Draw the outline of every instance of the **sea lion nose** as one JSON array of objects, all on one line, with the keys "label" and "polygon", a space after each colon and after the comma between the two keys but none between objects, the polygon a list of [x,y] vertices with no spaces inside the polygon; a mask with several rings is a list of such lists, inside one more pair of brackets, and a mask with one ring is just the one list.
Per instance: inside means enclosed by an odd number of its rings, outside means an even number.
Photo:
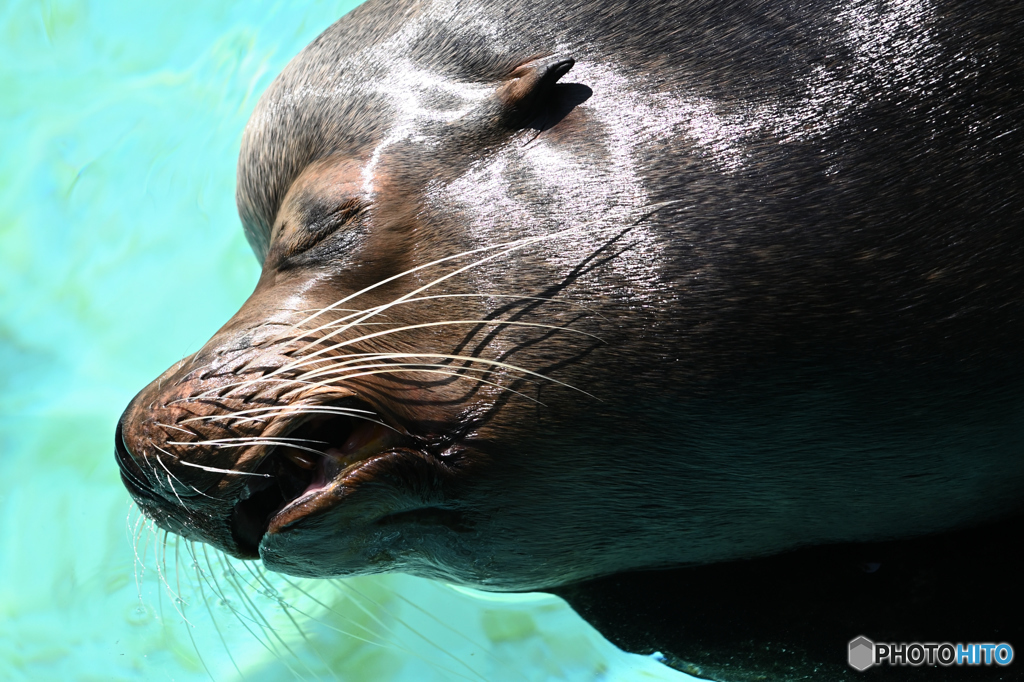
[{"label": "sea lion nose", "polygon": [[145,474],[124,440],[124,423],[130,407],[122,415],[118,422],[115,432],[115,457],[124,483],[132,492],[152,497],[153,492]]}]

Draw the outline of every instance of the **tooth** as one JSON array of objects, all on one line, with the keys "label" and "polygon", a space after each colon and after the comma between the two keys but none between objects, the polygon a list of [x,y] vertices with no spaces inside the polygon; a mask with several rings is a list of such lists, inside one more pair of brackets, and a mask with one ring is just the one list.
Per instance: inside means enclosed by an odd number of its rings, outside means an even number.
[{"label": "tooth", "polygon": [[315,455],[299,452],[294,450],[292,451],[287,451],[284,453],[286,457],[299,467],[306,470],[311,470],[317,467],[317,459]]}]

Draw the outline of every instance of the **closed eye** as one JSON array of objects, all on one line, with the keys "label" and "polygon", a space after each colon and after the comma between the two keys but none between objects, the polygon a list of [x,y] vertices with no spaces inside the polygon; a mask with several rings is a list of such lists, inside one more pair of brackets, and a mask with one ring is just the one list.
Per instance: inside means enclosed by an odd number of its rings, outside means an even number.
[{"label": "closed eye", "polygon": [[302,227],[283,255],[286,258],[299,254],[318,244],[337,230],[356,219],[367,207],[364,201],[353,198],[345,201],[339,205],[330,205],[319,203],[315,203],[305,209],[301,217]]},{"label": "closed eye", "polygon": [[339,203],[316,201],[308,203],[298,214],[291,217],[290,222],[295,227],[289,230],[289,222],[283,223],[265,265],[273,264],[277,269],[286,269],[301,265],[306,260],[302,255],[323,243],[344,227],[350,227],[356,224],[369,207],[368,203],[359,199],[349,199]]}]

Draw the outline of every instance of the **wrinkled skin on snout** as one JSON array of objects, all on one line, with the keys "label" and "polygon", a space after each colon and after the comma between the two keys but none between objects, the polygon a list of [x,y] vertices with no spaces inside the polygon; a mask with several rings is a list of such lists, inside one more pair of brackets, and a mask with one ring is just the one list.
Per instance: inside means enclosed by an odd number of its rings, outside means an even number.
[{"label": "wrinkled skin on snout", "polygon": [[244,135],[238,169],[238,205],[248,238],[264,267],[257,288],[241,309],[199,352],[167,370],[132,401],[118,425],[117,456],[123,480],[141,509],[161,527],[289,574],[316,577],[397,570],[500,590],[536,589],[629,569],[762,555],[806,544],[909,536],[982,521],[1018,508],[1023,477],[1021,356],[1024,246],[1018,160],[1023,146],[1019,98],[1002,97],[1022,71],[1018,37],[999,31],[1015,5],[975,13],[923,4],[817,3],[795,12],[771,5],[581,3],[516,7],[482,1],[461,6],[369,2],[342,19],[296,57],[261,99]]}]

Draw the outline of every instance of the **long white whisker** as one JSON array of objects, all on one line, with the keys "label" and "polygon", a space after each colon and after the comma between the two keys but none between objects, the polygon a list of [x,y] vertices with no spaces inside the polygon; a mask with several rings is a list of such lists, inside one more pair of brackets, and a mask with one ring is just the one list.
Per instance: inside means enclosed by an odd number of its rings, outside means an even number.
[{"label": "long white whisker", "polygon": [[[508,387],[476,377],[470,376],[463,373],[469,368],[457,368],[451,371],[446,371],[419,369],[423,365],[414,365],[411,369],[400,363],[381,365],[390,368],[367,372],[348,374],[325,381],[309,381],[297,379],[274,379],[270,382],[301,385],[313,387],[330,387],[343,382],[348,379],[377,374],[412,372],[427,373],[466,379],[494,386],[504,391],[508,391],[521,396],[533,402],[543,405],[543,403],[529,396]],[[374,420],[368,420],[394,430],[394,428],[383,422],[378,422]],[[199,441],[184,444],[192,445],[203,444]],[[353,371],[360,369],[360,367],[348,368]],[[225,447],[219,445],[215,447]]]},{"label": "long white whisker", "polygon": [[195,572],[197,587],[199,591],[200,599],[205,606],[211,622],[220,640],[225,652],[239,676],[244,680],[245,677],[233,656],[222,631],[216,620],[213,610],[206,596],[204,586],[205,578],[202,574],[201,568],[192,542],[186,542],[186,548],[192,560],[193,568]]},{"label": "long white whisker", "polygon": [[535,403],[543,405],[540,401],[520,392],[497,383],[479,377],[469,376],[457,371],[444,371],[432,369],[408,368],[400,366],[396,368],[390,365],[381,365],[389,368],[348,374],[328,380],[317,382],[302,382],[318,386],[328,386],[355,378],[380,374],[403,373],[426,373],[443,376],[449,376],[461,379],[467,379],[479,383],[490,385],[505,391],[511,392]]},{"label": "long white whisker", "polygon": [[[155,530],[153,533],[147,532],[155,528],[155,525],[151,527],[151,521],[144,515],[139,518],[142,524],[139,530],[139,536],[143,543],[142,546],[141,555],[137,552],[136,554],[142,562],[142,572],[140,576],[140,580],[144,579],[147,568],[144,562],[147,556],[151,537],[154,541],[154,554],[155,552]],[[140,588],[140,603],[142,603],[141,594],[141,585]]]},{"label": "long white whisker", "polygon": [[[503,374],[503,370],[466,366],[458,367],[447,364],[420,362],[410,362],[404,363],[392,362],[384,363],[362,364],[346,364],[342,366],[332,366],[306,372],[295,378],[304,381],[323,376],[342,375],[349,372],[375,368],[395,368],[438,369],[451,372],[464,373],[499,374]],[[518,380],[537,383],[531,380],[517,377]]]},{"label": "long white whisker", "polygon": [[[429,354],[380,353],[376,354],[355,354],[338,356],[332,360],[354,357],[366,359],[368,357],[422,357],[443,358],[473,363],[485,364],[501,368],[513,372],[525,374],[572,389],[597,400],[596,397],[585,391],[542,374],[513,365],[490,359],[469,356],[438,354]],[[223,391],[228,389],[235,390],[258,383],[264,382],[303,383],[294,379],[275,379],[268,375],[259,379],[246,380],[219,387],[217,391]],[[207,392],[184,400],[196,400],[214,397]],[[310,362],[299,365],[314,364]]]},{"label": "long white whisker", "polygon": [[[298,656],[277,632],[248,596],[238,583],[239,573],[227,562],[221,554],[221,563],[225,568],[226,575],[234,588],[246,605],[249,612],[257,617],[256,624],[268,634],[268,642],[271,637],[279,643],[294,659],[299,661],[315,678],[319,679],[318,675],[313,671],[305,661]],[[286,664],[295,676],[301,677],[295,669]]]},{"label": "long white whisker", "polygon": [[[329,665],[320,652],[311,642],[303,629],[291,613],[293,609],[302,615],[306,615],[278,596],[277,599],[278,605],[292,624],[295,629],[300,635],[309,649],[313,651],[320,660],[324,668],[330,669]],[[256,580],[258,584],[262,585],[265,589],[265,593],[278,595],[276,588],[266,580],[262,573],[255,571],[250,563],[246,561],[245,565],[246,569]]]},{"label": "long white whisker", "polygon": [[[475,358],[472,356],[462,356],[450,355],[445,357],[464,361],[477,362],[490,365],[511,371],[518,372],[571,389],[595,399],[598,399],[589,393],[568,384],[539,373],[498,361],[481,358]],[[396,357],[426,357],[430,354],[383,354]]]},{"label": "long white whisker", "polygon": [[[277,413],[273,413],[265,416],[273,417],[285,414],[296,414],[300,415],[311,414],[338,414],[337,412],[326,410],[319,410],[314,407],[306,410],[283,410]],[[397,429],[382,421],[359,415],[355,415],[340,413],[344,416],[381,425],[394,431],[399,432]],[[260,421],[261,419],[257,417],[252,417],[248,418],[239,418],[238,423],[244,423],[248,421]]]},{"label": "long white whisker", "polygon": [[304,319],[292,325],[292,329],[297,329],[324,313],[328,312],[345,303],[361,295],[395,280],[436,265],[475,253],[501,248],[505,244],[498,244],[465,251],[430,262],[407,270],[377,282],[342,299],[333,304],[321,309]]},{"label": "long white whisker", "polygon": [[[439,671],[465,678],[462,674],[442,666],[407,647],[399,645],[399,633],[374,613],[347,594],[351,603],[375,622],[386,632],[391,635],[393,641],[385,643],[369,640],[322,621],[321,624],[334,631],[360,641],[376,646],[393,648],[410,657],[417,658]],[[286,583],[314,603],[342,618],[373,636],[382,637],[378,633],[318,599],[285,576],[280,576]],[[464,662],[435,644],[433,645],[479,678],[479,674]],[[398,621],[415,634],[424,637],[413,628],[396,617]],[[313,618],[310,614],[305,613],[293,606],[297,612],[308,617]],[[376,605],[387,611],[381,604]],[[332,579],[331,584],[337,589]]]},{"label": "long white whisker", "polygon": [[167,474],[168,478],[168,485],[181,505],[187,512],[192,513],[188,506],[184,504],[175,487],[172,479],[177,480],[162,461],[158,455],[156,455],[157,461]]},{"label": "long white whisker", "polygon": [[[292,369],[310,364],[326,353],[367,340],[397,333],[416,329],[455,325],[511,326],[541,328],[580,334],[604,342],[600,337],[583,331],[561,326],[517,321],[495,320],[448,320],[410,325],[380,331],[339,342],[304,355],[261,377],[270,378]],[[319,344],[348,329],[352,325],[347,325],[321,336],[306,346]],[[322,327],[307,333],[314,333],[323,329]],[[216,390],[223,390],[223,386]],[[250,380],[255,382],[260,380]]]},{"label": "long white whisker", "polygon": [[235,437],[194,441],[179,442],[177,441],[167,441],[168,444],[185,445],[210,445],[222,443],[247,442],[263,441],[279,443],[285,441],[291,442],[326,443],[328,441],[301,438],[285,437],[267,437],[254,436],[250,437]]},{"label": "long white whisker", "polygon": [[[473,249],[428,263],[398,274],[374,284],[339,301],[338,305],[379,286],[422,269],[456,258],[485,251],[506,248],[498,253],[487,256],[432,281],[404,295],[357,321],[361,322],[385,309],[389,308],[413,297],[417,294],[461,273],[507,254],[537,243],[579,233],[596,221],[592,221],[584,224],[549,234],[523,238],[515,241]],[[587,234],[596,235],[608,232],[624,232],[636,225],[660,209],[680,202],[675,200],[648,205],[649,210],[643,214],[629,227],[619,225],[596,229]],[[332,309],[332,305],[297,324],[303,324],[325,311]]]},{"label": "long white whisker", "polygon": [[[339,306],[361,295],[395,280],[436,265],[473,254],[502,249],[499,253],[493,254],[454,271],[397,299],[395,303],[405,300],[438,283],[478,265],[533,244],[578,233],[591,226],[592,221],[584,224],[549,234],[522,238],[518,240],[471,249],[412,268],[377,282],[342,299],[295,324],[293,328],[303,325],[322,314]],[[679,202],[674,200],[650,205],[651,210],[640,217],[634,224],[638,223],[661,208]],[[618,225],[598,229],[588,232],[589,235],[597,235],[607,232],[623,231],[628,228]]]},{"label": "long white whisker", "polygon": [[[318,356],[323,353],[367,340],[400,332],[418,329],[445,326],[463,325],[486,326],[508,326],[542,328],[579,334],[604,342],[601,338],[587,332],[566,327],[546,324],[515,321],[495,320],[448,320],[442,321],[407,325],[371,333],[352,339],[339,342],[308,355],[301,356],[302,361]],[[316,343],[320,343],[331,335],[329,334],[317,339]],[[293,368],[296,364],[289,363]]]},{"label": "long white whisker", "polygon": [[[176,477],[174,477],[180,484],[193,490],[198,494],[211,499],[216,499],[193,486],[185,484]],[[187,463],[160,447],[152,443],[153,447],[167,455],[181,464],[187,464]],[[159,455],[156,455],[158,462],[171,477],[173,475],[159,457]],[[174,488],[173,484],[171,484],[172,491],[179,500],[184,508],[188,509],[181,500],[177,492]]]},{"label": "long white whisker", "polygon": [[221,599],[223,603],[256,640],[260,642],[270,653],[277,654],[268,644],[261,639],[259,635],[250,628],[247,623],[251,623],[259,627],[259,623],[235,607],[230,598],[224,591],[215,578],[216,572],[209,556],[208,545],[201,544],[204,560],[206,564],[209,577],[207,583],[216,595]]},{"label": "long white whisker", "polygon": [[[286,576],[280,575],[281,579],[294,589],[310,600],[328,611],[344,619],[365,632],[368,636],[380,638],[380,634],[367,626],[353,619],[342,612],[319,600],[310,593],[291,581]],[[386,648],[390,645],[383,641],[375,641],[320,621],[325,626],[334,631],[370,645]],[[382,623],[374,614],[370,613],[370,617],[376,621],[386,630],[391,631],[386,625]],[[395,647],[411,656],[415,656],[415,652],[399,647]]]},{"label": "long white whisker", "polygon": [[[317,454],[326,456],[325,452],[303,446],[297,445],[291,442],[282,442],[266,439],[260,439],[249,442],[225,443],[208,442],[204,441],[188,442],[178,442],[168,441],[168,444],[197,446],[202,445],[209,445],[218,448],[250,447],[254,445],[273,445],[284,446]],[[325,443],[325,441],[315,441]]]},{"label": "long white whisker", "polygon": [[[483,651],[489,658],[500,666],[505,666],[504,661],[494,654],[489,647],[482,645],[474,640],[458,629],[453,627],[444,620],[407,597],[397,590],[392,594],[396,597],[432,620],[440,626],[448,630],[460,638]],[[384,607],[368,596],[364,595],[349,584],[345,583],[345,587],[355,592],[380,608]],[[519,672],[519,676],[526,680],[527,678]],[[330,582],[335,583],[340,583],[343,581],[338,580]]]},{"label": "long white whisker", "polygon": [[[274,412],[273,416],[293,411],[297,413],[307,413],[302,405],[296,406],[270,406],[236,411],[228,414],[203,416],[186,419],[180,423],[196,421],[213,421],[234,419],[247,414]],[[348,415],[353,414],[360,414],[375,415],[374,411],[359,409],[322,405],[320,406],[311,406],[326,412]]]},{"label": "long white whisker", "polygon": [[160,559],[156,563],[158,573],[175,610],[185,623],[190,626],[192,625],[185,615],[179,604],[185,603],[179,594],[174,591],[169,582],[166,575],[166,571],[167,539],[170,535],[169,531],[164,531],[163,553]]},{"label": "long white whisker", "polygon": [[[422,640],[464,667],[477,677],[483,678],[479,673],[460,658],[454,655],[422,633],[419,629],[414,627],[405,621],[393,612],[391,616],[399,623]],[[385,612],[388,610],[383,605],[367,596],[350,584],[344,583],[344,587],[348,589],[351,593],[357,595],[362,599],[374,605]],[[355,599],[351,600],[368,615],[397,637],[396,632],[381,621],[372,611],[361,604]],[[330,581],[333,586],[340,591],[340,581]]]},{"label": "long white whisker", "polygon": [[[553,298],[498,294],[481,294],[459,293],[457,294],[441,294],[411,298],[394,303],[394,305],[404,305],[410,303],[440,299],[453,298],[505,298],[520,301],[539,301],[560,304],[581,309],[605,319],[603,315],[590,308],[578,303]],[[341,324],[347,320],[362,314],[376,311],[383,308],[389,304],[382,305],[363,310],[349,311],[351,314],[340,317],[317,328],[324,329]],[[294,337],[301,338],[316,330],[299,331]],[[331,308],[324,308],[320,311],[326,311]]]},{"label": "long white whisker", "polygon": [[[466,255],[510,246],[503,251],[480,259],[440,277],[386,304],[377,307],[356,320],[354,324],[360,323],[379,313],[414,297],[421,292],[468,270],[534,243],[579,231],[585,226],[578,226],[552,234],[526,238],[505,244],[479,248],[429,263],[388,278],[347,297],[338,302],[339,305],[359,295],[393,280],[432,265]],[[311,320],[324,312],[331,310],[331,305],[321,311],[293,325],[293,329]],[[348,325],[328,333],[325,339],[348,330],[352,325]],[[616,227],[598,230],[590,234],[598,234],[605,231],[622,231],[621,225]],[[285,371],[290,367],[287,365],[274,371],[269,376]],[[314,333],[323,329],[322,327],[306,333]],[[316,351],[315,355],[325,351]]]},{"label": "long white whisker", "polygon": [[[132,529],[132,536],[133,540],[132,544],[134,557],[134,574],[140,605],[143,604],[141,585],[141,581],[145,573],[145,566],[144,561],[139,557],[138,545],[141,531],[144,526],[143,521],[145,517],[139,509],[139,518],[136,520],[134,529]],[[138,509],[136,503],[132,499],[129,511],[128,523],[130,521],[131,509],[134,508]]]},{"label": "long white whisker", "polygon": [[176,430],[183,432],[190,435],[195,435],[195,432],[177,426],[154,421],[153,423],[159,426]]},{"label": "long white whisker", "polygon": [[[180,596],[181,592],[180,581],[180,553],[179,548],[180,536],[175,535],[175,540],[174,544],[175,552],[175,581],[181,603],[181,612],[184,619],[184,609],[187,604]],[[193,627],[186,618],[185,623],[186,631],[202,666],[212,681],[217,682],[216,678],[213,676],[202,655],[192,632]]]},{"label": "long white whisker", "polygon": [[188,462],[183,460],[179,460],[178,464],[192,467],[204,470],[210,472],[228,474],[248,476],[271,478],[274,477],[270,474],[266,474],[237,471],[206,466]]},{"label": "long white whisker", "polygon": [[[504,251],[493,254],[438,278],[388,303],[377,307],[359,318],[353,323],[334,330],[325,335],[321,341],[344,332],[354,324],[360,323],[390,308],[400,304],[409,299],[414,298],[417,294],[459,274],[490,260],[497,258],[521,247],[517,246]],[[308,333],[314,333],[324,328],[320,327]],[[539,241],[539,238],[527,238],[527,240]],[[320,350],[311,355],[316,355],[326,351]],[[288,367],[286,366],[277,371],[283,371]]]},{"label": "long white whisker", "polygon": [[[339,368],[327,368],[314,372],[310,372],[297,379],[304,382],[315,378],[334,375],[341,375],[329,381],[320,380],[312,383],[323,386],[334,384],[359,376],[366,376],[365,370],[374,369],[387,370],[379,373],[400,373],[404,371],[423,373],[431,373],[440,375],[466,379],[494,386],[503,390],[507,390],[532,400],[527,396],[503,385],[468,373],[493,374],[499,374],[501,370],[467,367],[453,367],[443,364],[415,363],[379,363]],[[516,380],[535,383],[528,379],[520,378]]]}]

